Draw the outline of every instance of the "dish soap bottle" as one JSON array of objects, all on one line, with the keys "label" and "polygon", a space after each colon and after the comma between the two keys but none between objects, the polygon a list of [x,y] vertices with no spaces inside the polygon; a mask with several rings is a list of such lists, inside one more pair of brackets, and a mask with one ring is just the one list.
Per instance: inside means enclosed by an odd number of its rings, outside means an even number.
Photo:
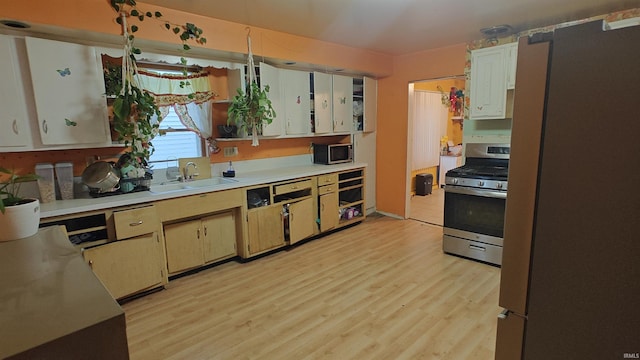
[{"label": "dish soap bottle", "polygon": [[235,177],[235,171],[232,165],[232,161],[229,161],[229,166],[227,170],[223,172],[223,177]]}]

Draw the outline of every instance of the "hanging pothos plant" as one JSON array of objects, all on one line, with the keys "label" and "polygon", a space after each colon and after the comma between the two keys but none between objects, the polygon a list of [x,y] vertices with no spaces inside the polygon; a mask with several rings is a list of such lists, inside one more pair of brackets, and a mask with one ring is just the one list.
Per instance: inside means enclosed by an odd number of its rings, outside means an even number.
[{"label": "hanging pothos plant", "polygon": [[262,127],[271,123],[276,115],[271,102],[268,97],[269,87],[268,85],[261,89],[257,82],[251,46],[250,30],[247,36],[248,54],[247,58],[248,80],[246,87],[246,92],[239,88],[231,103],[228,108],[228,117],[227,124],[234,124],[240,129],[244,130],[252,136],[252,146],[259,146],[258,133],[262,131]]},{"label": "hanging pothos plant", "polygon": [[228,110],[228,124],[233,123],[240,129],[251,135],[254,140],[252,146],[258,146],[257,136],[263,125],[271,123],[276,114],[268,97],[269,87],[267,84],[262,90],[255,80],[247,85],[247,91],[244,92],[240,89],[237,90],[237,95],[233,98]]},{"label": "hanging pothos plant", "polygon": [[[154,97],[147,91],[139,87],[136,77],[138,72],[135,56],[141,54],[141,50],[134,46],[135,33],[140,29],[138,25],[146,19],[151,19],[162,21],[166,29],[179,36],[182,43],[182,51],[190,51],[189,40],[201,45],[206,43],[202,29],[191,23],[179,25],[161,19],[162,15],[159,11],[151,12],[143,12],[138,9],[135,0],[111,0],[110,4],[113,10],[117,13],[116,22],[122,26],[124,41],[124,52],[122,62],[120,91],[113,102],[114,128],[119,135],[119,140],[124,140],[125,146],[130,147],[129,154],[132,158],[137,160],[137,167],[146,167],[149,158],[153,151],[152,139],[159,134],[159,124],[153,120],[154,115],[160,117],[160,111],[154,101]],[[181,57],[182,72],[186,76],[188,71],[186,58]],[[181,87],[190,86],[189,80],[180,82]]]}]

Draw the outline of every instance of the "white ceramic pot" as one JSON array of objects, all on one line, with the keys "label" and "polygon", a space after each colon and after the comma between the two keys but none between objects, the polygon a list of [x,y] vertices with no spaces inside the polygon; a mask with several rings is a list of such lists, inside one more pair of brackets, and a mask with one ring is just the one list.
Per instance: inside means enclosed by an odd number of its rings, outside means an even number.
[{"label": "white ceramic pot", "polygon": [[0,241],[7,241],[19,239],[31,236],[37,233],[40,219],[40,204],[38,199],[28,199],[32,201],[23,204],[10,206],[5,207],[5,213],[0,213]]}]

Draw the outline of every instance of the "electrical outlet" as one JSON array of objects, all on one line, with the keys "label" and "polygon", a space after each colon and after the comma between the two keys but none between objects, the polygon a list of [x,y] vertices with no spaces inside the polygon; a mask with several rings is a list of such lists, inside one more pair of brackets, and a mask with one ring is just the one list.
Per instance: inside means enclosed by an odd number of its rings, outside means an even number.
[{"label": "electrical outlet", "polygon": [[237,156],[238,154],[238,148],[234,146],[235,147],[224,147],[223,150],[224,157],[228,157]]}]

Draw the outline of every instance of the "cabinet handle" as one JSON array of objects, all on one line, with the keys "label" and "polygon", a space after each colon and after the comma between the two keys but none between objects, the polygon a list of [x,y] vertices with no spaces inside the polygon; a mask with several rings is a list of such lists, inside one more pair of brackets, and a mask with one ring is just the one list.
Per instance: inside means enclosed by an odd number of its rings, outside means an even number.
[{"label": "cabinet handle", "polygon": [[478,246],[473,245],[469,245],[469,248],[473,250],[484,251],[482,252],[486,251],[486,248]]},{"label": "cabinet handle", "polygon": [[203,230],[204,231],[204,235],[206,238],[207,234],[207,227],[205,226]]},{"label": "cabinet handle", "polygon": [[479,110],[482,110],[483,108],[483,106],[477,106],[478,111]]},{"label": "cabinet handle", "polygon": [[199,240],[200,236],[200,229],[197,229],[197,237]]},{"label": "cabinet handle", "polygon": [[42,122],[42,128],[45,134],[49,133],[48,132],[48,128],[46,119],[45,118]]},{"label": "cabinet handle", "polygon": [[130,223],[129,226],[138,226],[143,224],[143,220],[138,220],[140,221]]},{"label": "cabinet handle", "polygon": [[91,268],[93,267],[93,260],[89,260],[89,262],[88,263]]},{"label": "cabinet handle", "polygon": [[17,123],[17,119],[14,119],[12,123],[12,129],[14,133],[14,134],[18,135],[19,133]]}]

